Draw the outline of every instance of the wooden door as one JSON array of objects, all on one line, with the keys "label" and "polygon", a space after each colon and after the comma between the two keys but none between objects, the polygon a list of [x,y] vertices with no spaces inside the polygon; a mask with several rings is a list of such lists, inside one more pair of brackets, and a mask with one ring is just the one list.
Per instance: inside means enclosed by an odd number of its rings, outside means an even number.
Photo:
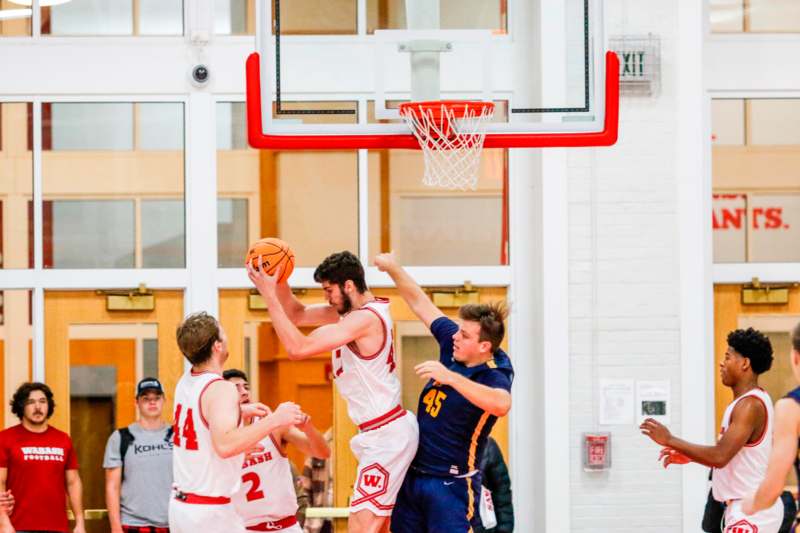
[{"label": "wooden door", "polygon": [[772,396],[775,401],[786,392],[796,386],[788,363],[789,351],[788,336],[790,331],[800,320],[800,287],[790,287],[788,303],[779,305],[747,305],[742,303],[741,293],[743,285],[717,285],[714,289],[715,352],[714,356],[715,402],[715,431],[719,429],[721,420],[726,407],[733,399],[730,389],[722,384],[719,378],[718,368],[727,347],[727,336],[730,331],[741,328],[753,327],[768,335],[773,345],[773,364],[771,369],[759,378],[759,382]]}]

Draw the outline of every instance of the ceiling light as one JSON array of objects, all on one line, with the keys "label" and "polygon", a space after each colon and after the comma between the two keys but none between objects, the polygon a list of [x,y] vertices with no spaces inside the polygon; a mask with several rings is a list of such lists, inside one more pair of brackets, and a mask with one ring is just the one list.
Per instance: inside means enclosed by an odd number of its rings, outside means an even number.
[{"label": "ceiling light", "polygon": [[5,9],[0,11],[0,20],[11,20],[29,18],[32,16],[32,9]]},{"label": "ceiling light", "polygon": [[[66,3],[72,0],[40,0],[39,4],[41,8],[42,7],[47,7],[54,6]],[[32,0],[9,0],[10,2],[15,4],[29,7],[32,6]]]}]

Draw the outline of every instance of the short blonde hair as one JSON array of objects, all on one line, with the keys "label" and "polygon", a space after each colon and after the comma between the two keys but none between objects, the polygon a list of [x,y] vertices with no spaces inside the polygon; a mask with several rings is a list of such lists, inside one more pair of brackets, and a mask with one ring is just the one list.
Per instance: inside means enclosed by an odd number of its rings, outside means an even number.
[{"label": "short blonde hair", "polygon": [[214,342],[220,340],[220,328],[219,323],[214,317],[203,311],[191,314],[177,327],[176,337],[179,348],[183,354],[192,365],[199,365],[210,359]]}]

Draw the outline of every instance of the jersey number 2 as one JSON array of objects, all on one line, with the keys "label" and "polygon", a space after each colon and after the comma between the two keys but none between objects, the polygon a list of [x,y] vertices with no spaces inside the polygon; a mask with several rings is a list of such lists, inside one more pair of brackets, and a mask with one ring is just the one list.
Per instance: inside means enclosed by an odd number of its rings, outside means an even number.
[{"label": "jersey number 2", "polygon": [[441,408],[442,402],[446,399],[447,395],[443,392],[432,388],[423,398],[423,402],[426,406],[425,412],[430,414],[431,417],[436,418],[438,415]]},{"label": "jersey number 2", "polygon": [[183,437],[185,444],[183,447],[187,450],[198,450],[198,443],[193,421],[193,412],[191,408],[187,409],[186,414],[186,418],[181,428],[180,422],[183,406],[178,404],[175,411],[173,427],[173,444],[178,447],[181,447],[181,437]]},{"label": "jersey number 2", "polygon": [[260,484],[260,479],[257,473],[251,472],[247,472],[242,477],[242,482],[249,482],[252,484],[246,494],[246,499],[248,502],[256,500],[263,499],[265,496],[263,491],[259,490]]}]

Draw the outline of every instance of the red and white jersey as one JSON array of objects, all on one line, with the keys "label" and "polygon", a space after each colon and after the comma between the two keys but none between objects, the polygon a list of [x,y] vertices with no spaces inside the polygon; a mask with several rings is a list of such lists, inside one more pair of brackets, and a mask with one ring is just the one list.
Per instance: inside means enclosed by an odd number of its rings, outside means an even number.
[{"label": "red and white jersey", "polygon": [[173,429],[173,464],[174,486],[179,492],[208,496],[230,497],[238,490],[243,454],[226,459],[221,458],[214,450],[207,422],[200,406],[200,401],[203,394],[211,383],[223,380],[220,375],[210,372],[194,373],[190,368],[177,383],[175,394],[175,409]]},{"label": "red and white jersey", "polygon": [[757,489],[765,476],[772,447],[773,433],[773,408],[771,399],[767,392],[760,388],[756,388],[744,394],[729,404],[723,416],[720,437],[729,427],[732,413],[735,407],[743,398],[754,397],[763,403],[766,411],[766,419],[763,433],[757,441],[746,445],[737,453],[725,467],[713,469],[712,480],[713,497],[718,501],[737,500],[753,494]]},{"label": "red and white jersey", "polygon": [[241,486],[233,498],[237,512],[247,526],[276,521],[296,514],[298,508],[293,476],[289,461],[283,450],[271,435],[261,441],[264,451],[245,460],[240,466]]},{"label": "red and white jersey", "polygon": [[393,335],[393,325],[389,310],[389,300],[380,298],[350,312],[374,313],[383,325],[383,341],[379,350],[372,354],[360,354],[354,341],[334,350],[332,356],[334,377],[337,388],[347,402],[349,416],[355,424],[360,425],[381,418],[400,404],[401,388],[395,367]]}]

